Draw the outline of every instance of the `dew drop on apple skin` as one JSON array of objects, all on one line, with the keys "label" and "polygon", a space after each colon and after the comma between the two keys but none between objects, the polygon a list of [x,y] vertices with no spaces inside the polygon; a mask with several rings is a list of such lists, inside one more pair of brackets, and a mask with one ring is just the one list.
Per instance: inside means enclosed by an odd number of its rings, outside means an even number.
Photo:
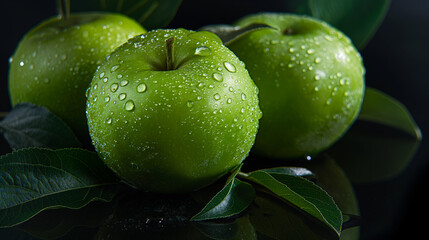
[{"label": "dew drop on apple skin", "polygon": [[118,98],[120,99],[118,100],[122,100],[121,101],[125,99],[126,99],[127,96],[126,93],[121,93],[122,94],[119,94]]},{"label": "dew drop on apple skin", "polygon": [[127,85],[128,85],[129,81],[125,80],[123,80],[120,82],[120,86],[123,87]]},{"label": "dew drop on apple skin", "polygon": [[116,92],[119,86],[117,83],[113,83],[110,87],[111,92],[114,92],[112,93]]},{"label": "dew drop on apple skin", "polygon": [[110,125],[112,123],[112,119],[110,117],[106,119],[106,123]]},{"label": "dew drop on apple skin", "polygon": [[188,100],[186,104],[188,108],[192,108],[194,104],[194,102],[190,100],[189,101]]},{"label": "dew drop on apple skin", "polygon": [[110,70],[112,71],[110,72],[115,72],[120,66],[121,65],[116,65],[112,66]]},{"label": "dew drop on apple skin", "polygon": [[215,101],[216,100],[220,100],[221,98],[221,97],[217,92],[214,96]]},{"label": "dew drop on apple skin", "polygon": [[246,94],[244,93],[241,94],[241,98],[244,102],[246,99]]},{"label": "dew drop on apple skin", "polygon": [[137,91],[138,93],[142,93],[146,91],[147,87],[146,84],[142,83],[137,86]]},{"label": "dew drop on apple skin", "polygon": [[135,107],[135,105],[133,101],[131,100],[127,101],[124,106],[124,107],[126,111],[133,111]]},{"label": "dew drop on apple skin", "polygon": [[195,50],[195,53],[193,54],[200,56],[206,56],[210,55],[211,51],[210,48],[209,48],[205,46],[199,46],[201,47],[197,47]]},{"label": "dew drop on apple skin", "polygon": [[213,77],[215,80],[220,82],[223,81],[223,77],[222,74],[218,73],[214,73],[213,76]]},{"label": "dew drop on apple skin", "polygon": [[232,63],[226,62],[224,62],[224,66],[226,70],[232,73],[236,72],[236,68],[235,67]]}]

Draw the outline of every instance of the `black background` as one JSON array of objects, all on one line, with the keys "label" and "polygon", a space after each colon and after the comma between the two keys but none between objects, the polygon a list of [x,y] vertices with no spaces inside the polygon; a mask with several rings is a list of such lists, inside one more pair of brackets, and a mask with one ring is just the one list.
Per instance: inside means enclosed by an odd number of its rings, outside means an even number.
[{"label": "black background", "polygon": [[[396,239],[401,234],[407,234],[401,238],[410,239],[416,239],[426,235],[428,211],[426,190],[429,179],[428,169],[429,151],[427,138],[429,133],[429,116],[428,112],[429,96],[429,23],[429,0],[393,0],[385,20],[365,49],[361,51],[367,71],[366,76],[367,85],[378,89],[394,97],[406,105],[420,127],[423,133],[424,138],[416,155],[411,163],[402,174],[389,181],[374,184],[356,185],[355,189],[359,200],[363,219],[362,228],[362,239]],[[1,27],[2,31],[0,39],[0,112],[10,111],[10,106],[7,88],[8,60],[12,54],[22,36],[39,22],[57,13],[54,1],[26,1],[1,1],[0,6]],[[175,18],[169,27],[173,28],[180,27],[191,29],[196,29],[208,24],[230,23],[245,15],[262,11],[281,11],[284,7],[284,1],[267,0],[261,1],[247,0],[220,0],[216,1],[184,0]],[[0,138],[0,154],[9,151],[4,139]]]}]

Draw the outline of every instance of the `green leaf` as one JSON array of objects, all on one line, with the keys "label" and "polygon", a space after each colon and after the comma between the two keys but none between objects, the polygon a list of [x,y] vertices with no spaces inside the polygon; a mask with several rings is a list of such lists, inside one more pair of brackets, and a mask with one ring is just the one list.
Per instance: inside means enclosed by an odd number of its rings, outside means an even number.
[{"label": "green leaf", "polygon": [[243,27],[228,25],[221,24],[219,25],[208,25],[198,30],[203,31],[208,31],[214,33],[219,36],[219,37],[222,41],[224,45],[227,45],[243,36],[248,33],[254,31],[266,28],[271,28],[273,27],[263,24],[251,24],[247,26]]},{"label": "green leaf", "polygon": [[328,150],[328,154],[333,157],[342,168],[353,183],[368,183],[386,180],[396,176],[400,173],[407,167],[414,155],[420,145],[420,141],[411,137],[407,134],[392,128],[366,121],[357,121],[342,138],[330,148]]},{"label": "green leaf", "polygon": [[302,211],[309,214],[328,226],[331,229],[339,236],[341,232],[342,218],[341,212],[331,197],[322,189],[310,181],[309,181],[304,178],[286,174],[276,173],[270,173],[260,170],[249,173],[246,179],[261,185],[263,186],[282,199],[285,200]]},{"label": "green leaf", "polygon": [[0,123],[0,131],[3,132],[5,138],[13,150],[32,147],[42,147],[55,149],[73,147],[80,147],[81,145],[70,128],[59,118],[43,107],[28,103],[17,104],[13,109]]},{"label": "green leaf", "polygon": [[[263,192],[258,192],[254,202],[249,209],[250,222],[258,234],[258,239],[280,239],[303,240],[326,240],[339,239],[339,236],[333,231],[326,227],[318,221],[312,221],[312,218],[293,207],[278,198]],[[358,238],[350,238],[354,240]]]},{"label": "green leaf", "polygon": [[83,207],[93,200],[98,200],[109,201],[113,198],[117,191],[119,181],[115,176],[103,163],[98,157],[96,153],[87,151],[82,149],[65,149],[59,150],[39,149],[33,148],[19,150],[3,156],[0,159],[0,227],[8,227],[16,225],[29,219],[41,211],[46,209],[62,207],[76,209]]},{"label": "green leaf", "polygon": [[390,4],[390,0],[380,0],[376,1],[370,0],[306,0],[306,3],[295,3],[295,8],[293,11],[310,15],[323,20],[329,23],[342,31],[351,38],[358,49],[363,49],[374,34],[382,22],[388,10]]},{"label": "green leaf", "polygon": [[261,170],[271,174],[272,173],[285,174],[300,177],[304,177],[310,180],[314,180],[317,179],[316,175],[314,175],[311,171],[306,168],[298,167],[278,167],[274,168],[266,169]]},{"label": "green leaf", "polygon": [[241,166],[232,173],[223,189],[216,194],[206,205],[201,211],[191,218],[192,221],[197,221],[230,217],[231,216],[238,214],[245,210],[251,203],[254,199],[255,193],[253,186],[248,183],[243,182],[236,178]]},{"label": "green leaf", "polygon": [[359,116],[359,120],[363,120],[389,126],[403,131],[409,134],[414,137],[418,140],[422,140],[422,134],[419,128],[414,120],[412,116],[404,105],[395,99],[375,89],[367,87],[366,91],[365,96],[361,111]]},{"label": "green leaf", "polygon": [[181,0],[121,0],[117,1],[111,0],[73,0],[71,6],[71,12],[94,11],[100,11],[121,13],[135,19],[137,21],[144,26],[148,30],[166,27],[174,17],[181,3]]}]

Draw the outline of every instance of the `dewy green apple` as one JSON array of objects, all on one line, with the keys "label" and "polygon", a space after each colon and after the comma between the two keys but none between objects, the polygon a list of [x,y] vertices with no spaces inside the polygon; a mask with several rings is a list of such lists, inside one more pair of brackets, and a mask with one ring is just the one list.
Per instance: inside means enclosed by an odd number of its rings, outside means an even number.
[{"label": "dewy green apple", "polygon": [[80,139],[84,141],[89,138],[86,122],[85,111],[85,92],[99,63],[116,48],[130,38],[145,31],[137,22],[123,15],[102,13],[81,13],[71,15],[66,19],[54,17],[43,22],[26,34],[20,42],[14,54],[11,58],[9,78],[9,89],[11,100],[13,106],[22,102],[29,102],[46,107],[65,121],[74,131]]},{"label": "dewy green apple", "polygon": [[258,103],[258,91],[243,64],[221,41],[216,35],[209,32],[197,32],[178,29],[176,30],[157,30],[131,39],[112,53],[96,72],[87,93],[87,115],[90,134],[97,151],[111,169],[131,185],[147,190],[166,193],[173,193],[191,191],[205,186],[216,180],[241,163],[252,147],[258,127],[258,121],[261,115]]},{"label": "dewy green apple", "polygon": [[344,34],[325,23],[313,18],[281,13],[261,13],[246,17],[238,21],[237,25],[242,27],[255,23],[264,23],[274,28],[252,31],[227,45],[240,59],[246,63],[246,67],[259,89],[260,106],[264,115],[260,122],[260,127],[254,148],[255,152],[261,155],[277,158],[289,158],[315,154],[327,148],[341,137],[354,121],[359,113],[364,93],[364,69],[360,55],[351,42]]}]

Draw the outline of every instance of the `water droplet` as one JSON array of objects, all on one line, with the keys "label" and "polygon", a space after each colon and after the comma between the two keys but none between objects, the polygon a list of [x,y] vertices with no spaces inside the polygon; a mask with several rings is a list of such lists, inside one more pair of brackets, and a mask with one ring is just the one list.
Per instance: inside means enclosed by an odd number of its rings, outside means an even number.
[{"label": "water droplet", "polygon": [[122,74],[118,74],[117,77],[119,79],[120,79],[124,76]]},{"label": "water droplet", "polygon": [[314,87],[314,91],[318,92],[319,91],[319,87],[315,86],[317,87]]},{"label": "water droplet", "polygon": [[245,93],[242,93],[241,96],[241,98],[243,101],[246,100],[246,97]]},{"label": "water droplet", "polygon": [[106,122],[107,124],[111,124],[112,123],[112,119],[110,117],[106,119]]},{"label": "water droplet", "polygon": [[213,76],[213,78],[217,81],[222,81],[223,79],[223,78],[222,74],[218,73],[214,73]]},{"label": "water droplet", "polygon": [[101,80],[105,83],[109,82],[108,81],[108,78],[106,77],[105,77]]},{"label": "water droplet", "polygon": [[231,104],[232,103],[232,99],[230,98],[228,98],[227,101],[228,104]]},{"label": "water droplet", "polygon": [[9,59],[9,63],[12,63],[13,61],[13,57],[10,57]]},{"label": "water droplet", "polygon": [[186,104],[188,108],[192,108],[194,104],[193,101],[189,100],[189,102],[188,100]]},{"label": "water droplet", "polygon": [[110,89],[112,92],[116,92],[119,86],[117,83],[113,83],[110,87]]},{"label": "water droplet", "polygon": [[106,72],[101,72],[99,75],[99,77],[100,79],[104,77],[105,73]]},{"label": "water droplet", "polygon": [[119,93],[118,99],[122,101],[123,100],[125,99],[127,95],[125,94],[127,93],[121,93],[120,95]]},{"label": "water droplet", "polygon": [[126,102],[124,107],[126,111],[133,111],[135,106],[134,102],[131,100],[130,100]]},{"label": "water droplet", "polygon": [[99,87],[98,86],[96,83],[93,87],[94,91],[95,90]]},{"label": "water droplet", "polygon": [[120,66],[121,65],[115,65],[113,66],[112,66],[110,70],[112,71],[110,72],[113,72],[117,70]]},{"label": "water droplet", "polygon": [[22,61],[20,61],[19,65],[22,66],[24,66],[25,63]]},{"label": "water droplet", "polygon": [[307,54],[312,54],[316,51],[315,50],[310,48],[309,50],[308,48],[307,52],[306,50]]},{"label": "water droplet", "polygon": [[[85,95],[87,99],[90,95],[90,88],[89,86],[86,90]],[[36,76],[35,79],[36,81]]]},{"label": "water droplet", "polygon": [[330,105],[332,101],[332,99],[330,98],[326,101],[326,105]]},{"label": "water droplet", "polygon": [[108,96],[107,95],[104,99],[104,100],[106,103],[110,101],[110,97]]},{"label": "water droplet", "polygon": [[29,67],[30,70],[33,70],[34,69],[34,65],[31,64]]},{"label": "water droplet", "polygon": [[214,96],[215,101],[216,100],[220,100],[221,98],[221,97],[217,92]]},{"label": "water droplet", "polygon": [[319,75],[315,75],[317,76],[314,76],[314,80],[318,81],[318,79],[319,81],[321,77]]},{"label": "water droplet", "polygon": [[291,53],[295,52],[295,49],[293,48],[289,48],[289,52]]},{"label": "water droplet", "polygon": [[324,35],[324,38],[329,41],[333,41],[334,40],[333,37],[332,37],[328,35]]},{"label": "water droplet", "polygon": [[142,83],[138,85],[137,88],[137,92],[142,93],[146,91],[146,88],[147,90],[146,84]]},{"label": "water droplet", "polygon": [[342,79],[340,79],[339,83],[342,87],[345,83],[345,79],[343,77]]},{"label": "water droplet", "polygon": [[206,56],[210,55],[211,52],[210,48],[203,46],[199,47],[198,46],[195,50],[195,53],[193,54],[200,56]]},{"label": "water droplet", "polygon": [[314,62],[317,64],[321,62],[321,58],[317,57],[318,58],[315,58]]},{"label": "water droplet", "polygon": [[229,87],[229,91],[232,92],[234,91],[233,87]]},{"label": "water droplet", "polygon": [[129,83],[127,80],[123,80],[120,82],[120,86],[124,87],[125,86]]},{"label": "water droplet", "polygon": [[224,62],[224,66],[228,71],[233,73],[236,72],[236,69],[234,65],[228,62]]}]

